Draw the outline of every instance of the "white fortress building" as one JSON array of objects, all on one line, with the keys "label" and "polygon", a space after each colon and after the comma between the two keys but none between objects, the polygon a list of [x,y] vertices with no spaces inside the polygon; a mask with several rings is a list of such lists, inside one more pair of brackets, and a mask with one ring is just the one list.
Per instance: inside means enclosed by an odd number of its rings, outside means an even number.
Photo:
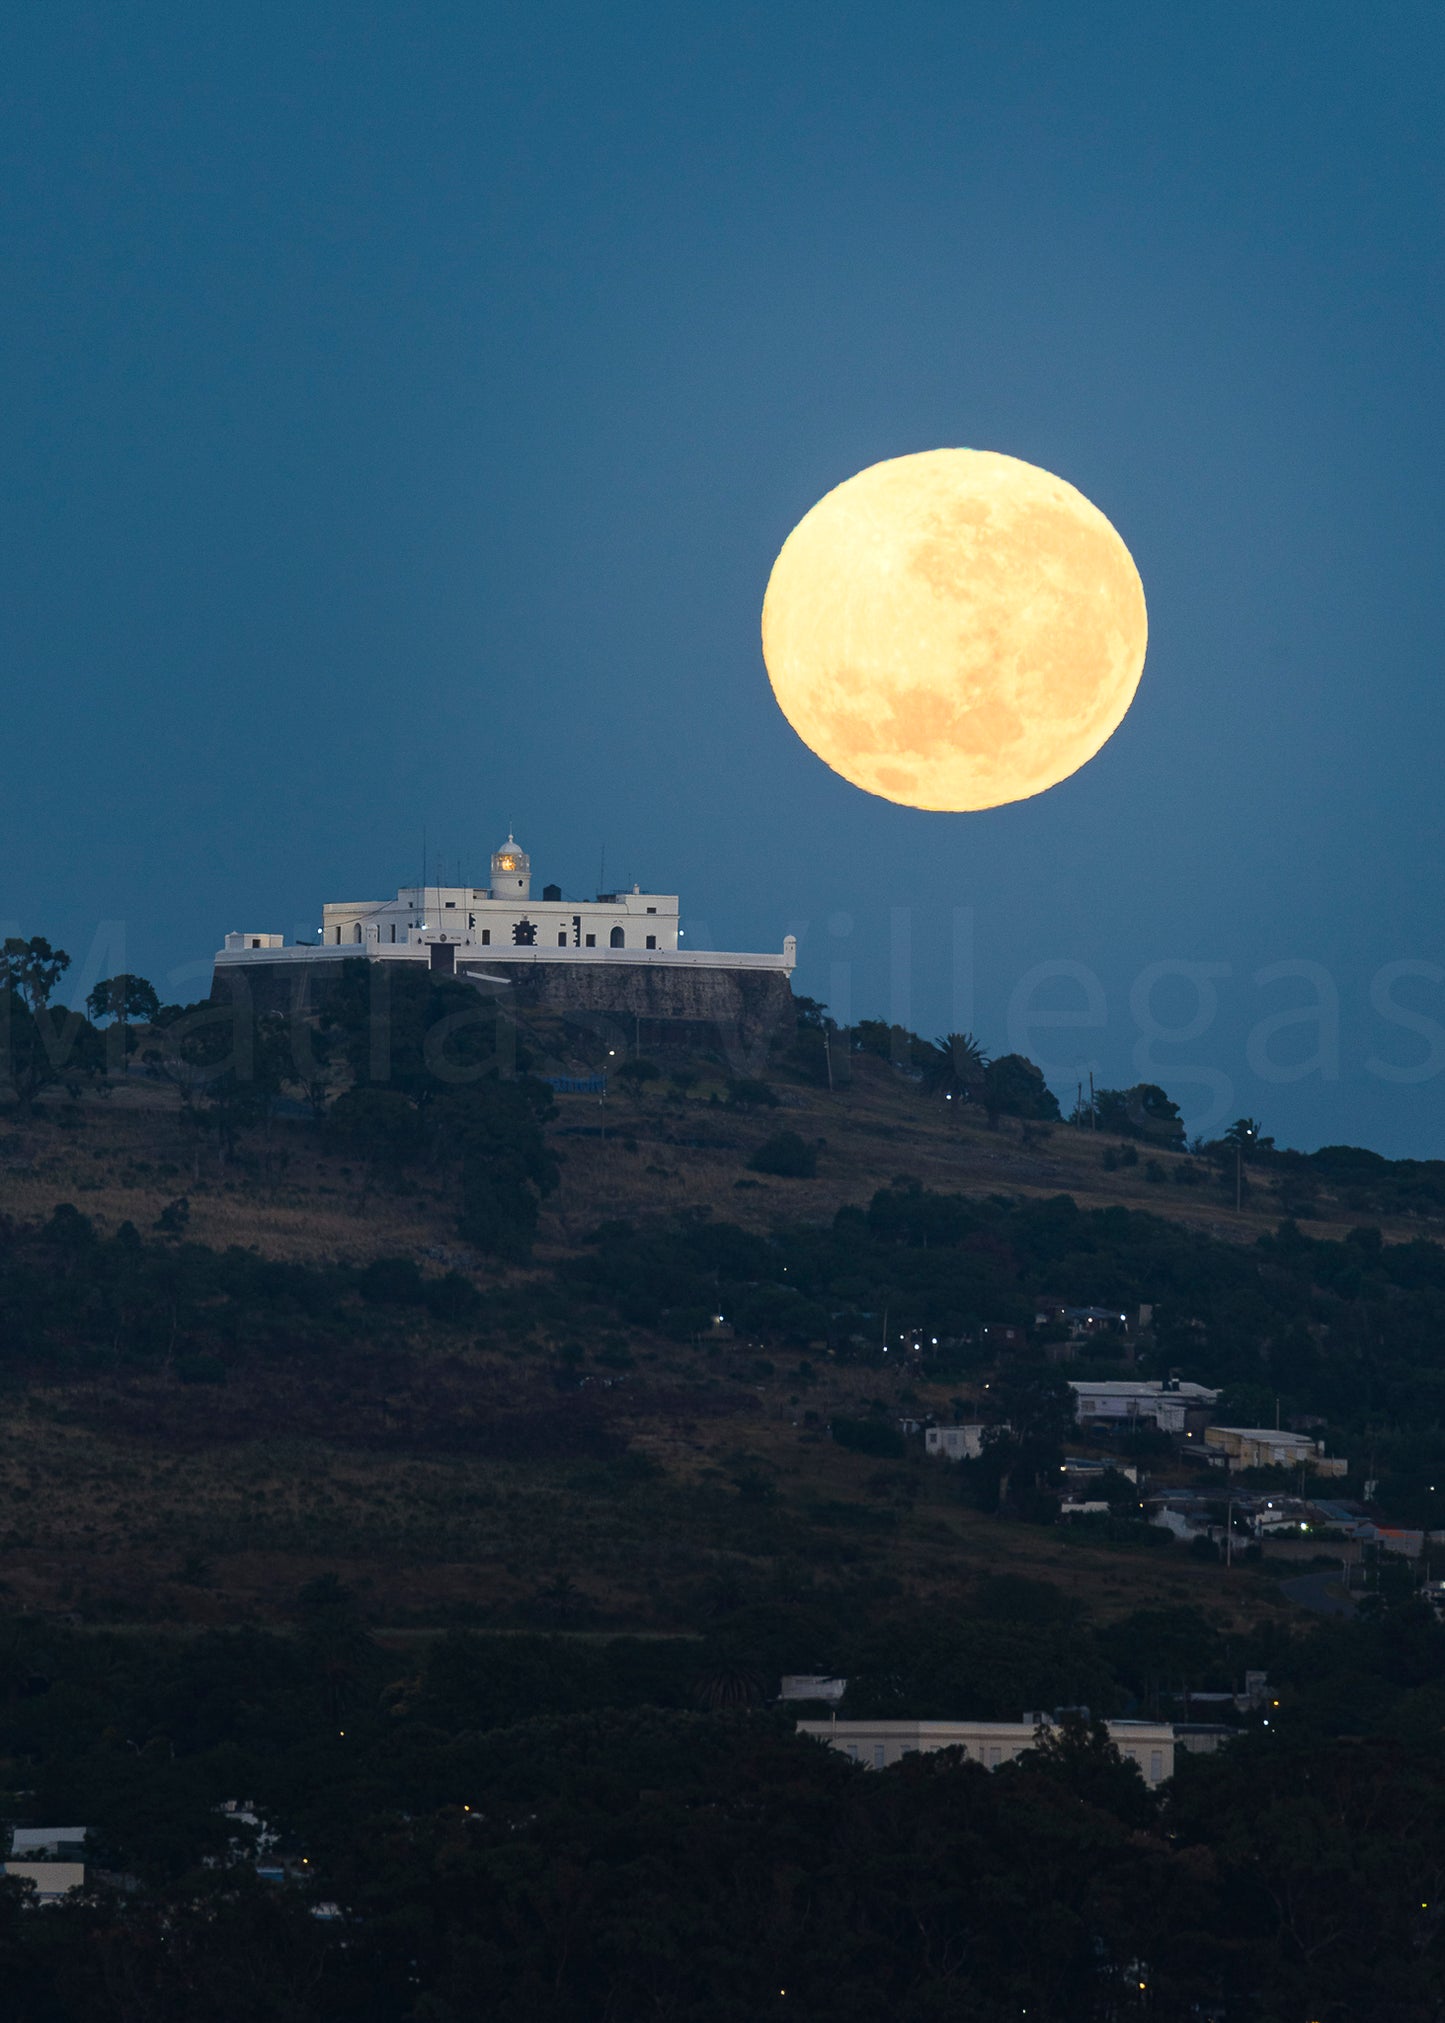
[{"label": "white fortress building", "polygon": [[578,951],[584,957],[595,951],[676,952],[679,946],[679,902],[676,894],[600,893],[591,901],[564,900],[560,885],[545,885],[539,898],[533,899],[530,858],[510,834],[492,856],[490,885],[486,888],[430,885],[400,889],[394,902],[328,902],[323,909],[322,944],[331,947],[359,947],[382,956],[394,947],[489,952],[489,961],[511,952],[530,960],[534,950]]},{"label": "white fortress building", "polygon": [[533,895],[531,858],[510,834],[492,854],[488,887],[426,883],[399,889],[394,900],[327,901],[317,942],[288,945],[281,933],[229,932],[215,958],[214,998],[247,989],[261,1008],[275,1009],[312,998],[311,984],[337,977],[339,962],[360,958],[372,963],[416,965],[488,988],[509,987],[516,999],[557,1009],[692,1024],[725,1024],[762,1031],[791,1002],[790,979],[796,963],[796,938],[788,936],[778,953],[723,952],[685,946],[677,895],[640,890],[602,892],[589,899],[568,898],[555,883]]}]

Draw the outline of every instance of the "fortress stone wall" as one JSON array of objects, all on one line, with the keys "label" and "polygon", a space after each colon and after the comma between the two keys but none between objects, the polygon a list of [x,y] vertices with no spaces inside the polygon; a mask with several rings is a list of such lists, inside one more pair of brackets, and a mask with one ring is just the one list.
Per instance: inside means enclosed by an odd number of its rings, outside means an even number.
[{"label": "fortress stone wall", "polygon": [[[738,1073],[762,1059],[772,1038],[790,1034],[795,1015],[789,975],[785,970],[552,961],[544,964],[493,962],[472,966],[462,957],[455,974],[523,1017],[530,1010],[566,1017],[631,1050],[640,1037],[644,1051],[682,1047],[721,1050]],[[230,961],[215,968],[211,993],[213,1001],[249,1003],[257,1014],[318,1012],[341,980],[343,961],[356,956],[343,946],[334,957],[309,948],[299,960]],[[398,965],[373,962],[370,975],[381,1006]]]}]

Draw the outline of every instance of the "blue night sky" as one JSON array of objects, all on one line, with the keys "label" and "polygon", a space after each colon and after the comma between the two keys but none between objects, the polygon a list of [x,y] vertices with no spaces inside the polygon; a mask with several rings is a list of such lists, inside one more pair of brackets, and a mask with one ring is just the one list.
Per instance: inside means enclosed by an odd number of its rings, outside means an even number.
[{"label": "blue night sky", "polygon": [[[623,881],[680,891],[692,943],[766,948],[800,936],[798,985],[849,1017],[892,1014],[930,1035],[966,1023],[994,1050],[1023,1046],[1064,1091],[1090,1064],[1103,1083],[1159,1079],[1200,1127],[1250,1111],[1283,1141],[1440,1156],[1445,980],[1437,868],[1442,858],[1442,132],[1445,19],[1437,5],[779,5],[79,5],[45,0],[0,25],[5,227],[3,542],[4,793],[0,805],[0,925],[64,942],[82,979],[130,965],[177,998],[204,994],[210,954],[227,928],[314,929],[323,898],[378,898],[419,876],[422,846],[474,879],[512,820],[540,876],[578,891]],[[1134,710],[1096,761],[1046,797],[976,816],[908,812],[846,785],[802,747],[772,704],[757,643],[761,595],[781,541],[821,493],[876,459],[952,443],[1001,450],[1062,474],[1109,514],[1136,558],[1150,604],[1151,652]]]}]

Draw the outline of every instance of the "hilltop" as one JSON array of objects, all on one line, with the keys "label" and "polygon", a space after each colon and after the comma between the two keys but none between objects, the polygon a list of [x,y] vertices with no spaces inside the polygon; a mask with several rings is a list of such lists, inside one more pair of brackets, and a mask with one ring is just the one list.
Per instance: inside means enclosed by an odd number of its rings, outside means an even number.
[{"label": "hilltop", "polygon": [[[472,1139],[393,1142],[408,1101],[393,1090],[346,1134],[343,1074],[319,1123],[283,1098],[228,1139],[177,1083],[135,1075],[43,1095],[29,1116],[0,1112],[0,1201],[12,1264],[10,1382],[0,1453],[9,1517],[6,1582],[15,1601],[99,1619],[204,1623],[272,1617],[308,1578],[341,1574],[381,1622],[694,1629],[722,1594],[744,1602],[792,1585],[840,1596],[953,1598],[1004,1569],[1063,1584],[1104,1616],[1172,1601],[1240,1625],[1280,1611],[1277,1586],[1126,1537],[998,1520],[966,1495],[958,1471],[923,1459],[894,1433],[899,1419],[992,1412],[984,1389],[1001,1370],[977,1334],[987,1320],[1027,1327],[1045,1280],[1073,1300],[1164,1304],[1171,1331],[1139,1340],[1142,1361],[1245,1387],[1280,1382],[1269,1303],[1256,1309],[1254,1254],[1292,1210],[1326,1259],[1369,1210],[1402,1259],[1432,1245],[1441,1215],[1393,1174],[1252,1162],[1238,1210],[1234,1168],[1182,1150],[955,1102],[883,1057],[836,1048],[833,1089],[818,1078],[816,1051],[784,1049],[743,1079],[707,1055],[612,1071],[607,1095],[542,1089],[537,1070],[577,1079],[597,1067],[598,1043],[544,1021],[519,1033],[537,1114],[467,1112]],[[877,1428],[860,1453],[827,1437],[838,1420]],[[536,1203],[529,1241],[506,1222],[508,1194]],[[783,1138],[795,1177],[758,1170]],[[1341,1373],[1303,1372],[1297,1404]],[[1136,1347],[1098,1344],[1094,1372]]]}]

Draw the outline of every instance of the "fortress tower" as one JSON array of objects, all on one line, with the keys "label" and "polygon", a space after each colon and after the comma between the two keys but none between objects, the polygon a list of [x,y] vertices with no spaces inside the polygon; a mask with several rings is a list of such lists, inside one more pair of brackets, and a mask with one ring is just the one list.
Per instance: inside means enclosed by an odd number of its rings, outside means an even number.
[{"label": "fortress tower", "polygon": [[508,900],[526,901],[530,896],[530,857],[516,843],[512,830],[509,826],[508,839],[492,854],[491,863],[490,898],[495,901]]}]

